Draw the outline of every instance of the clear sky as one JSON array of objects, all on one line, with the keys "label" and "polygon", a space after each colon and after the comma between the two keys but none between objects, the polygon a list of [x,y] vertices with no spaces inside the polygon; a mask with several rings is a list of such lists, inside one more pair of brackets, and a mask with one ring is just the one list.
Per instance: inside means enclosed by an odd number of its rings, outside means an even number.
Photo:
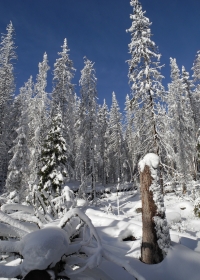
[{"label": "clear sky", "polygon": [[[49,63],[51,68],[48,75],[48,92],[52,91],[52,76],[53,64],[58,57],[57,53],[61,50],[64,38],[67,38],[70,51],[70,57],[74,63],[74,67],[77,69],[73,83],[77,84],[76,89],[77,94],[79,94],[78,82],[80,78],[80,70],[84,67],[83,60],[84,55],[95,63],[96,75],[98,82],[98,91],[99,103],[103,103],[104,97],[110,107],[112,90],[115,92],[121,108],[123,111],[126,93],[130,93],[127,76],[128,70],[128,66],[125,61],[130,58],[128,51],[128,45],[131,39],[130,34],[125,31],[132,25],[129,16],[132,12],[132,8],[129,0],[10,0],[0,0],[0,32],[5,34],[6,26],[11,20],[15,28],[18,60],[15,66],[16,84],[18,93],[20,87],[27,81],[31,74],[35,78],[38,72],[38,63],[42,61],[44,52],[47,52]],[[166,87],[170,79],[169,57],[176,58],[180,68],[183,64],[189,72],[191,69],[196,53],[200,48],[200,0],[141,0],[143,8],[147,12],[146,15],[152,23],[152,27],[153,39],[159,48],[159,52],[162,54],[161,63],[166,65],[162,72],[166,79],[162,82]]]}]

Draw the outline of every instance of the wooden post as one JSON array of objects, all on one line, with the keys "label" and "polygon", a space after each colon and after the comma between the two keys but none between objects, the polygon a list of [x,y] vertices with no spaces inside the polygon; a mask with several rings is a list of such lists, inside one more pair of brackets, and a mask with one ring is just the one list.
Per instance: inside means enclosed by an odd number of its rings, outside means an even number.
[{"label": "wooden post", "polygon": [[153,194],[151,190],[150,191],[150,187],[152,184],[153,180],[149,166],[145,165],[145,166],[142,172],[140,172],[140,181],[142,201],[142,215],[143,231],[141,251],[141,261],[148,264],[155,264],[161,262],[163,259],[163,255],[162,251],[159,247],[157,241],[158,240],[155,228],[155,223],[153,217],[157,215],[157,207],[153,199]]}]

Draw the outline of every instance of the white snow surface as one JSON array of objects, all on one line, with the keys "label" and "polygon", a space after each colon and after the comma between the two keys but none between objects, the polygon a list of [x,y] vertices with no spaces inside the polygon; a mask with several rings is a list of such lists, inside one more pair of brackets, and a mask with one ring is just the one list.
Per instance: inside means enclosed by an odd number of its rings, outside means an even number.
[{"label": "white snow surface", "polygon": [[[166,194],[164,198],[167,216],[170,227],[170,234],[172,243],[163,262],[155,265],[147,265],[139,261],[142,232],[142,218],[141,213],[137,213],[135,209],[141,206],[140,194],[129,194],[125,192],[119,195],[120,214],[118,215],[116,195],[108,194],[96,206],[92,205],[85,206],[84,211],[93,223],[100,238],[103,249],[111,254],[103,257],[103,260],[99,266],[91,269],[87,268],[85,271],[75,275],[70,275],[70,280],[134,280],[134,277],[128,272],[132,268],[139,273],[140,279],[153,280],[184,280],[188,279],[193,280],[200,280],[200,220],[194,216],[193,209],[194,204],[185,197],[178,197],[173,193]],[[14,280],[11,273],[15,269],[24,273],[31,269],[46,268],[51,262],[55,262],[60,259],[64,251],[70,252],[70,244],[68,247],[68,235],[60,228],[55,226],[62,225],[64,221],[57,220],[54,225],[46,227],[28,234],[22,238],[20,242],[4,243],[7,248],[13,249],[12,245],[27,259],[20,266],[18,260],[2,260],[1,265],[6,264],[10,266],[0,266],[0,276],[4,270],[9,271],[10,279]],[[135,237],[136,241],[121,241],[131,235]],[[2,248],[4,241],[1,241],[0,248]],[[121,264],[115,264],[121,259]],[[112,205],[111,206],[108,213],[108,205]],[[2,280],[8,280],[8,278],[0,278]],[[115,263],[111,261],[115,259]]]}]

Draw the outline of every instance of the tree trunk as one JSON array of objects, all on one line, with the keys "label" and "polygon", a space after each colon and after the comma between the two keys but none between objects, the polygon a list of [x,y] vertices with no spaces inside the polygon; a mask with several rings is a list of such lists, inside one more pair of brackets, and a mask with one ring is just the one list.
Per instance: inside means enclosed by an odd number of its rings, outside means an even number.
[{"label": "tree trunk", "polygon": [[43,270],[34,270],[32,271],[31,271],[22,279],[27,280],[51,280],[51,276],[50,275],[47,271]]},{"label": "tree trunk", "polygon": [[142,215],[143,231],[141,251],[141,261],[148,264],[155,264],[160,262],[163,260],[163,256],[162,251],[159,247],[157,241],[157,237],[153,217],[157,215],[157,207],[153,199],[153,193],[149,189],[152,183],[153,179],[151,176],[151,172],[150,171],[149,166],[145,165],[143,172],[140,173],[141,194],[142,198]]}]

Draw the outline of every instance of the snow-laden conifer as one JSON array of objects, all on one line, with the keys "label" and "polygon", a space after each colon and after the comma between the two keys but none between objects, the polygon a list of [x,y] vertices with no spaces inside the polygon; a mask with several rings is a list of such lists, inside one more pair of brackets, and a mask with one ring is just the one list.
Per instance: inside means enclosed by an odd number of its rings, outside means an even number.
[{"label": "snow-laden conifer", "polygon": [[123,145],[122,124],[121,125],[122,118],[122,114],[121,116],[120,110],[116,97],[115,93],[113,91],[112,96],[112,105],[111,105],[108,128],[109,133],[108,146],[109,144],[108,149],[110,164],[110,169],[109,173],[110,175],[110,179],[115,183],[122,180],[122,172],[123,160],[122,158],[123,154],[122,149]]},{"label": "snow-laden conifer", "polygon": [[59,105],[58,105],[54,116],[52,120],[51,128],[47,134],[42,147],[41,152],[41,157],[40,164],[41,168],[39,172],[39,183],[38,192],[40,193],[45,205],[48,209],[49,213],[55,214],[52,208],[51,200],[61,194],[61,189],[65,180],[67,175],[66,170],[66,165],[67,161],[66,152],[67,151],[66,142],[63,136],[63,124],[61,111]]},{"label": "snow-laden conifer", "polygon": [[35,112],[37,115],[39,127],[37,132],[39,137],[39,142],[42,143],[42,141],[47,131],[49,123],[49,113],[50,103],[47,92],[46,93],[47,81],[47,73],[50,68],[48,65],[48,60],[47,55],[48,54],[44,53],[43,60],[38,66],[39,70],[39,72],[36,78],[36,81],[34,91],[35,95],[35,99],[37,103],[37,112]]},{"label": "snow-laden conifer", "polygon": [[54,86],[52,94],[52,112],[55,108],[56,110],[56,105],[60,104],[61,111],[62,115],[62,118],[64,118],[68,112],[66,111],[69,110],[68,106],[72,106],[71,102],[74,94],[74,85],[72,84],[72,80],[74,76],[74,74],[75,68],[74,70],[72,59],[71,61],[69,57],[69,53],[70,49],[68,47],[67,43],[67,39],[64,39],[64,43],[62,47],[62,51],[57,54],[61,57],[57,59],[54,65],[53,78]]},{"label": "snow-laden conifer", "polygon": [[133,168],[134,170],[134,175],[138,175],[136,174],[138,158],[137,150],[138,146],[135,141],[136,136],[134,132],[134,128],[133,123],[134,122],[133,113],[131,109],[130,102],[130,98],[128,94],[126,97],[124,112],[125,110],[124,131],[124,141],[125,159],[124,163],[123,163],[127,171],[125,171],[129,174],[130,180],[133,180]]},{"label": "snow-laden conifer", "polygon": [[34,97],[31,101],[32,108],[31,119],[32,131],[32,135],[31,144],[32,142],[30,168],[32,172],[30,180],[33,183],[37,181],[37,175],[40,167],[38,163],[39,163],[41,151],[41,147],[49,126],[49,105],[50,105],[48,97],[46,90],[47,82],[47,72],[49,69],[47,57],[46,52],[43,57],[43,61],[38,65],[39,69],[39,72],[37,76],[36,82],[34,86]]},{"label": "snow-laden conifer", "polygon": [[131,42],[129,45],[129,53],[131,54],[131,58],[128,62],[129,66],[129,73],[128,75],[133,97],[130,103],[133,111],[133,115],[135,119],[135,125],[134,129],[139,139],[140,148],[140,156],[152,151],[159,154],[159,149],[161,144],[160,140],[161,136],[157,128],[157,120],[159,117],[158,107],[157,106],[158,102],[163,102],[164,98],[164,90],[161,81],[163,77],[160,73],[161,66],[160,65],[160,59],[161,55],[158,53],[156,45],[151,39],[152,36],[150,28],[151,24],[149,20],[145,15],[145,12],[143,12],[141,4],[138,0],[131,0],[130,4],[133,8],[133,13],[130,17],[132,21],[132,26],[127,31],[131,33]]},{"label": "snow-laden conifer", "polygon": [[173,137],[173,143],[175,158],[174,166],[177,171],[176,175],[178,176],[177,179],[182,185],[185,190],[187,182],[191,179],[191,174],[195,172],[193,166],[195,153],[194,134],[194,121],[192,117],[192,113],[191,106],[188,94],[187,83],[186,76],[181,79],[179,67],[177,66],[176,59],[170,59],[171,70],[171,74],[172,82],[168,85],[169,89],[168,94],[169,99],[168,106],[168,115],[170,119],[170,125]]},{"label": "snow-laden conifer", "polygon": [[7,171],[8,163],[9,159],[8,152],[11,146],[10,139],[10,133],[12,124],[11,115],[11,106],[13,99],[13,94],[15,89],[14,78],[14,72],[13,61],[16,57],[15,49],[16,49],[14,42],[14,27],[11,21],[6,28],[7,33],[2,35],[1,39],[0,48],[0,159],[1,157],[0,164],[0,191],[4,187]]},{"label": "snow-laden conifer", "polygon": [[194,114],[196,130],[198,130],[200,126],[200,116],[199,112],[200,102],[200,51],[198,51],[194,62],[192,67],[193,73],[194,82],[196,86],[194,91],[193,92],[191,96],[192,106],[192,107]]},{"label": "snow-laden conifer", "polygon": [[30,170],[29,171],[30,155],[30,151],[28,147],[27,139],[29,138],[29,125],[28,127],[29,121],[28,109],[30,98],[27,92],[27,84],[29,81],[20,89],[20,93],[18,97],[19,103],[20,114],[19,119],[17,124],[18,126],[16,129],[17,136],[13,143],[13,146],[9,152],[12,154],[12,158],[9,163],[8,169],[8,173],[6,183],[6,189],[10,192],[16,190],[19,194],[20,201],[25,197],[25,193],[28,188],[28,181]]},{"label": "snow-laden conifer", "polygon": [[195,85],[195,89],[192,92],[190,96],[191,104],[194,116],[195,123],[195,127],[197,143],[197,156],[198,162],[196,165],[196,167],[199,174],[200,168],[200,164],[199,166],[200,159],[199,161],[200,155],[200,136],[200,129],[199,131],[200,125],[200,116],[199,112],[200,102],[200,51],[198,51],[192,68],[193,72],[193,76]]},{"label": "snow-laden conifer", "polygon": [[98,176],[104,186],[108,181],[109,164],[108,145],[108,139],[107,135],[108,125],[108,116],[109,114],[107,105],[105,99],[104,102],[102,106],[99,106],[97,118],[98,124],[98,134],[99,142],[98,140],[99,150],[98,170]]},{"label": "snow-laden conifer", "polygon": [[11,191],[16,190],[19,192],[20,196],[21,199],[22,197],[26,187],[28,186],[27,179],[28,168],[29,160],[29,151],[27,145],[26,136],[24,132],[24,127],[22,126],[17,129],[17,131],[18,135],[14,142],[15,146],[9,151],[14,154],[13,155],[13,156],[9,163],[8,170],[8,174],[6,182],[6,187],[7,191]]},{"label": "snow-laden conifer", "polygon": [[184,65],[182,68],[182,74],[183,96],[183,111],[185,119],[185,125],[186,135],[182,135],[184,136],[186,141],[185,146],[189,147],[186,150],[188,158],[189,165],[189,169],[191,173],[193,179],[197,180],[197,169],[198,163],[197,165],[198,157],[197,153],[198,137],[198,130],[196,126],[195,121],[196,119],[194,109],[193,111],[194,105],[193,92],[194,86],[191,80],[190,81],[189,73],[186,71]]},{"label": "snow-laden conifer", "polygon": [[88,180],[91,182],[92,190],[92,199],[96,199],[96,167],[98,151],[97,150],[98,145],[97,144],[97,102],[96,104],[97,92],[96,85],[97,79],[95,76],[94,63],[86,58],[84,60],[85,67],[81,71],[81,77],[79,82],[81,89],[80,119],[79,131],[79,135],[81,142],[79,143],[81,150],[82,156],[81,175],[81,179],[82,183]]},{"label": "snow-laden conifer", "polygon": [[63,135],[65,139],[68,146],[68,154],[71,156],[68,156],[68,164],[69,168],[68,172],[71,178],[74,176],[75,162],[75,114],[74,108],[75,104],[74,105],[75,100],[74,85],[72,84],[72,80],[74,76],[75,69],[72,61],[69,57],[69,53],[70,49],[68,48],[67,39],[65,39],[62,47],[62,51],[58,53],[59,57],[56,61],[54,65],[54,69],[53,73],[54,75],[53,79],[54,85],[52,95],[52,115],[56,107],[60,103],[61,112],[64,126]]}]

